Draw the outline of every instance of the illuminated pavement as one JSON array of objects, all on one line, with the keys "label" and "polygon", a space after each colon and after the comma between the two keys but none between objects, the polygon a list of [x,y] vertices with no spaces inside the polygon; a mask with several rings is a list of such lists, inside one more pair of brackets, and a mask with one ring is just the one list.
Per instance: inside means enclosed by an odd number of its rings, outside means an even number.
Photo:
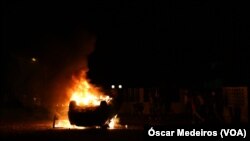
[{"label": "illuminated pavement", "polygon": [[106,129],[108,130],[103,129],[89,128],[81,129],[59,128],[54,128],[52,127],[53,123],[50,121],[36,121],[38,122],[9,123],[5,123],[1,122],[0,130],[0,134],[1,140],[23,140],[21,139],[28,140],[84,140],[119,140],[142,140],[143,138],[143,128],[134,126],[128,126],[127,128],[123,127],[116,129]]}]

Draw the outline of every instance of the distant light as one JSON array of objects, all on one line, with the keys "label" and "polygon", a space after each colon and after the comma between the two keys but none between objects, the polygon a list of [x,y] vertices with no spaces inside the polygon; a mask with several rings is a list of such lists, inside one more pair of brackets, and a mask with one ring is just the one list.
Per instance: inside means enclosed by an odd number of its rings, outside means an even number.
[{"label": "distant light", "polygon": [[36,62],[38,60],[34,57],[31,58],[32,62]]},{"label": "distant light", "polygon": [[115,85],[111,85],[111,88],[114,89],[115,87]]},{"label": "distant light", "polygon": [[122,85],[119,85],[118,88],[121,89],[122,89]]}]

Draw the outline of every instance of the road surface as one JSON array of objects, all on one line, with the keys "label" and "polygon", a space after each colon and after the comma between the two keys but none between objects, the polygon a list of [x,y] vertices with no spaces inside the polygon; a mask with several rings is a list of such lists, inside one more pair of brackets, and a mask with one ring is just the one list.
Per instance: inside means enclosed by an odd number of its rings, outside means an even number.
[{"label": "road surface", "polygon": [[80,129],[58,128],[53,128],[52,126],[52,122],[50,121],[34,121],[36,122],[31,122],[13,123],[15,122],[9,123],[1,123],[0,129],[0,133],[1,141],[10,140],[34,140],[38,141],[55,140],[59,141],[61,140],[65,141],[70,140],[78,141],[76,140],[88,140],[92,141],[99,140],[97,141],[104,140],[102,141],[121,140],[127,141],[138,140],[143,140],[143,129],[141,128],[128,126],[128,128],[110,129],[100,129],[94,128]]}]

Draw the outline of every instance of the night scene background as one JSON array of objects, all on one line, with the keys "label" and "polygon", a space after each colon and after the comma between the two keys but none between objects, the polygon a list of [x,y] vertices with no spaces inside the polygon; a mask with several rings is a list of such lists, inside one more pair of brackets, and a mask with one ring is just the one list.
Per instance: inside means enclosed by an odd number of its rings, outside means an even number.
[{"label": "night scene background", "polygon": [[[44,133],[37,132],[33,134],[25,131],[45,129],[51,126],[55,112],[54,106],[67,99],[65,91],[69,84],[73,74],[77,74],[82,70],[87,70],[86,74],[91,83],[99,86],[107,92],[111,91],[111,85],[117,86],[122,84],[122,89],[115,92],[122,96],[121,105],[119,112],[121,123],[130,125],[135,128],[147,124],[174,125],[190,124],[204,122],[215,124],[248,124],[248,106],[250,61],[249,36],[250,26],[249,19],[249,9],[245,3],[230,1],[222,2],[198,1],[194,0],[188,1],[168,1],[164,2],[156,1],[133,2],[121,1],[83,1],[79,2],[65,1],[54,2],[50,1],[2,1],[2,35],[1,56],[1,79],[0,112],[1,135],[8,137],[12,133],[20,133],[19,137],[40,137]],[[188,104],[192,98],[197,98],[200,102],[196,109],[202,118],[194,119],[193,115],[189,116]],[[94,136],[98,131],[71,131],[74,138],[80,138],[86,134],[86,138],[99,140]],[[119,139],[123,133],[128,134],[128,138],[140,138],[129,130],[110,131],[111,137]],[[49,134],[51,138],[64,138],[63,134],[69,132],[48,129],[44,134]],[[202,109],[201,103],[205,104],[206,110]],[[207,113],[211,119],[204,119]],[[66,138],[71,138],[69,133]]]}]

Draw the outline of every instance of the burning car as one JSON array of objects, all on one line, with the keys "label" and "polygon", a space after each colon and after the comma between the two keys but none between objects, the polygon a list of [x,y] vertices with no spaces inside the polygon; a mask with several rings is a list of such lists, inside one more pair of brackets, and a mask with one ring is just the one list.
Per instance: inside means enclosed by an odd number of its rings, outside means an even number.
[{"label": "burning car", "polygon": [[108,127],[108,126],[111,121],[111,120],[115,115],[116,114],[113,109],[112,105],[106,103],[108,102],[104,101],[101,101],[99,106],[93,106],[89,107],[79,106],[77,105],[76,101],[71,101],[69,105],[68,117],[71,125],[82,126],[93,126]]},{"label": "burning car", "polygon": [[[95,126],[104,127],[108,127],[112,128],[115,127],[116,123],[118,122],[118,118],[116,118],[117,113],[119,108],[121,104],[121,98],[119,95],[115,95],[110,92],[103,92],[100,88],[90,84],[83,73],[82,77],[73,77],[73,81],[72,86],[68,89],[69,98],[70,99],[66,100],[68,106],[66,112],[67,110],[67,120],[65,120],[65,118],[66,114],[65,116],[61,116],[64,120],[57,120],[57,122],[53,124],[53,127],[74,128],[83,127],[97,127]],[[113,96],[108,95],[105,93],[109,93]]]}]

